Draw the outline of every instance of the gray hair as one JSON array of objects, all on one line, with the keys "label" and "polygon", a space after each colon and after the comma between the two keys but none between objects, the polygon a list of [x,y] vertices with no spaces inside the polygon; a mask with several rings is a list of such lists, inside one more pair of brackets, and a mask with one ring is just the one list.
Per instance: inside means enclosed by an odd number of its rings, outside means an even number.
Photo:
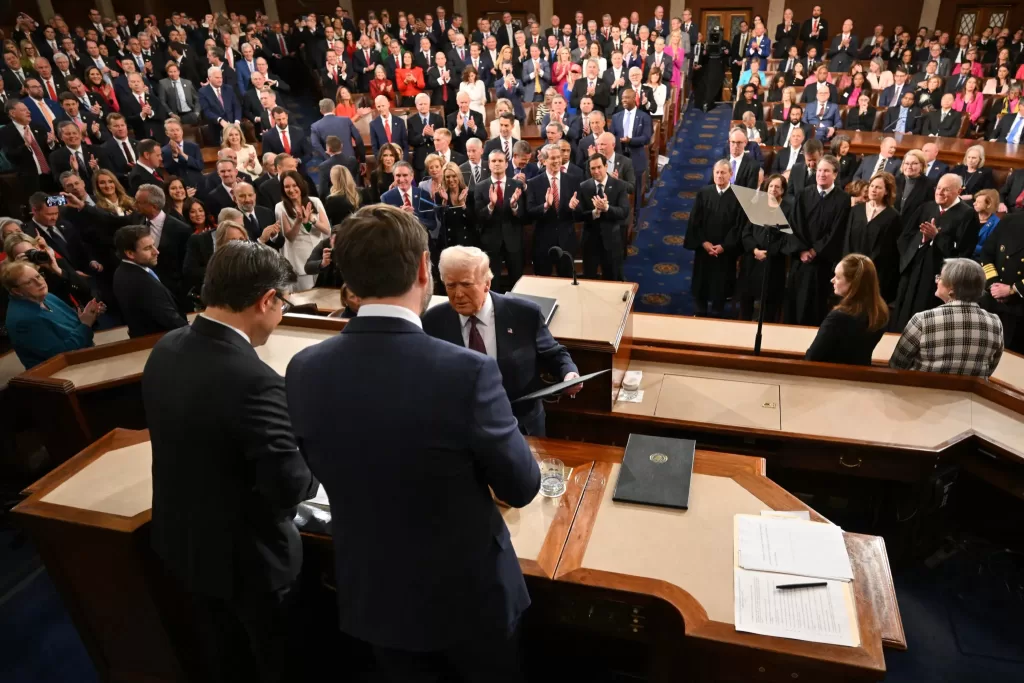
[{"label": "gray hair", "polygon": [[218,214],[217,219],[218,225],[226,221],[233,221],[242,224],[244,221],[244,217],[241,211],[233,207],[224,207]]},{"label": "gray hair", "polygon": [[981,299],[985,291],[986,278],[983,268],[974,260],[967,258],[949,258],[944,261],[940,277],[943,284],[951,291],[951,295],[955,300],[967,302],[976,302]]},{"label": "gray hair", "polygon": [[154,184],[142,184],[136,192],[136,200],[139,194],[145,192],[147,196],[147,202],[159,211],[164,209],[166,202],[166,196],[163,189],[159,186]]},{"label": "gray hair", "polygon": [[721,159],[716,161],[713,167],[713,170],[721,167],[725,167],[731,171],[731,165],[729,159]]},{"label": "gray hair", "polygon": [[747,132],[745,128],[741,126],[734,126],[729,132],[730,137],[734,133],[738,132],[742,134],[746,138],[748,139]]},{"label": "gray hair", "polygon": [[963,188],[963,179],[958,175],[954,173],[947,173],[940,177],[938,183],[940,184],[944,183],[953,186],[957,193]]},{"label": "gray hair", "polygon": [[318,105],[320,113],[323,114],[329,113],[334,111],[335,107],[334,103],[331,99],[325,98],[320,100]]},{"label": "gray hair", "polygon": [[453,246],[445,249],[441,252],[439,263],[439,273],[444,280],[445,274],[454,270],[458,271],[470,269],[479,277],[483,278],[485,282],[490,282],[493,277],[487,253],[477,247],[465,246]]},{"label": "gray hair", "polygon": [[478,138],[471,138],[466,141],[466,149],[472,148],[483,147],[482,141]]},{"label": "gray hair", "polygon": [[212,66],[208,68],[207,72],[208,76],[215,74],[213,73],[221,74],[222,72],[221,68],[216,66]]}]

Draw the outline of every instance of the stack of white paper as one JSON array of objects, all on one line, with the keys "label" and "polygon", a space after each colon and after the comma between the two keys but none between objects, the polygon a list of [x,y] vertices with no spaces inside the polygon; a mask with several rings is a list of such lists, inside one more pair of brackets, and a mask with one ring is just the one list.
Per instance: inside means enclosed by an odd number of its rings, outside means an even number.
[{"label": "stack of white paper", "polygon": [[789,519],[748,515],[736,515],[738,564],[743,569],[773,572],[847,581],[853,578],[852,569],[841,528],[835,525]]},{"label": "stack of white paper", "polygon": [[[737,515],[735,519],[736,560],[735,575],[735,625],[737,630],[765,635],[855,647],[860,643],[851,583],[853,575],[841,528],[833,525],[771,515]],[[825,582],[825,586],[780,590],[779,585]]]}]

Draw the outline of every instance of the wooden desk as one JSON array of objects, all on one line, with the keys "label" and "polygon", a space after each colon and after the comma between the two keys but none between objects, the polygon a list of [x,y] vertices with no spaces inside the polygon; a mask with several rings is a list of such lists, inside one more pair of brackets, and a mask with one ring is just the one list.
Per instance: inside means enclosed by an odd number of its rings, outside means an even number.
[{"label": "wooden desk", "polygon": [[[12,378],[24,372],[25,368],[14,351],[10,351],[0,356],[0,390],[4,389]],[[93,340],[96,347],[115,342],[129,339],[126,325],[105,330],[95,332]]]},{"label": "wooden desk", "polygon": [[[41,419],[38,425],[51,458],[59,463],[80,451],[101,435],[117,427],[138,429],[146,427],[141,397],[140,380],[149,353],[162,335],[150,336],[114,342],[91,348],[59,355],[11,379],[9,387],[12,398],[30,407],[31,413]],[[336,334],[344,325],[344,321],[314,316],[286,315],[280,327],[256,353],[282,376],[290,360],[300,349]]]},{"label": "wooden desk", "polygon": [[[529,576],[536,603],[530,614],[546,615],[561,605],[545,602],[552,591],[575,601],[601,601],[611,594],[619,604],[632,605],[617,622],[601,625],[648,643],[667,668],[650,672],[652,681],[675,680],[684,665],[697,681],[791,681],[795,674],[804,680],[880,681],[885,671],[882,647],[907,647],[882,539],[846,534],[852,562],[861,647],[847,648],[735,632],[732,619],[732,516],[769,509],[805,510],[807,506],[764,477],[764,459],[697,451],[691,510],[679,511],[616,503],[610,499],[623,449],[531,438],[531,447],[538,458],[557,457],[575,468],[566,494],[558,499],[537,499],[521,510],[503,510],[524,573]],[[151,497],[149,433],[115,429],[30,488],[30,495],[13,513],[31,535],[103,679],[180,680],[180,656],[170,595],[148,543]],[[307,541],[322,549],[330,537],[305,535]],[[668,609],[675,618],[662,624],[659,614]],[[573,613],[562,613],[558,622],[573,621]]]},{"label": "wooden desk", "polygon": [[839,132],[851,137],[851,152],[858,154],[877,154],[881,140],[885,137],[894,137],[897,142],[897,155],[902,157],[910,149],[919,149],[928,142],[932,142],[939,146],[939,159],[953,166],[962,162],[966,150],[973,145],[981,145],[985,152],[986,166],[997,168],[1015,169],[1024,167],[1024,150],[1018,145],[960,138],[947,138],[895,133],[881,133],[877,132],[840,130]]}]

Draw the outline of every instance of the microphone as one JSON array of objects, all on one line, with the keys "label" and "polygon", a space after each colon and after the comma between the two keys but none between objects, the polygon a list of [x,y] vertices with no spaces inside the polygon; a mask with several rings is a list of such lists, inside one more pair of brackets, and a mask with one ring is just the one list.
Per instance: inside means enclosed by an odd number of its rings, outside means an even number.
[{"label": "microphone", "polygon": [[578,283],[574,261],[570,253],[557,246],[552,246],[548,251],[548,257],[560,264],[567,256],[572,275],[573,280],[572,284],[577,287]]},{"label": "microphone", "polygon": [[[908,111],[908,116],[906,122],[907,126],[909,126],[925,114],[922,112],[910,117]],[[897,119],[891,124],[895,129],[895,125],[898,125],[899,120],[897,116]],[[882,133],[888,132],[889,126],[884,126]]]}]

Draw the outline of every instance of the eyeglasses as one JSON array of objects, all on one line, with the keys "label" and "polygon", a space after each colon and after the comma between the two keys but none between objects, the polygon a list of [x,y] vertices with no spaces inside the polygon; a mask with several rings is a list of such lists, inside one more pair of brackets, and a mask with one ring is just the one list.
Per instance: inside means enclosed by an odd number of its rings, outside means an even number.
[{"label": "eyeglasses", "polygon": [[295,306],[289,301],[279,292],[275,290],[274,296],[282,302],[281,313],[285,314]]},{"label": "eyeglasses", "polygon": [[936,275],[934,279],[936,284],[940,283],[942,280],[942,275],[940,274],[938,275]]}]

